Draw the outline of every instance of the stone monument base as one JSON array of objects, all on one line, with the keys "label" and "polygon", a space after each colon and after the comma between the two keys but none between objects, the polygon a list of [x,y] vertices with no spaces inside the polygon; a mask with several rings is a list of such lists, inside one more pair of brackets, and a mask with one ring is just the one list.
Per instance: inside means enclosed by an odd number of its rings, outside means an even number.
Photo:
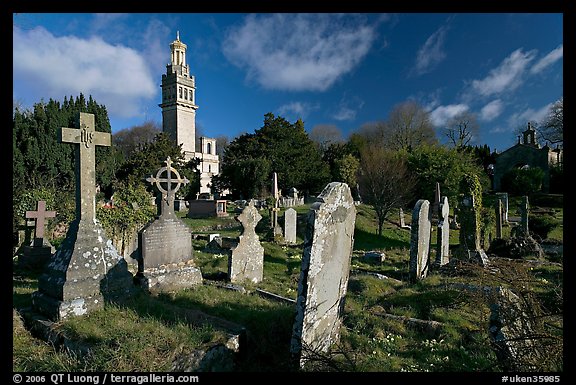
[{"label": "stone monument base", "polygon": [[73,316],[83,315],[94,310],[103,308],[104,304],[104,297],[99,294],[75,299],[67,301],[62,301],[40,292],[34,292],[32,295],[32,300],[35,311],[39,312],[53,320],[61,320]]},{"label": "stone monument base", "polygon": [[22,252],[18,258],[18,263],[21,268],[30,269],[35,269],[42,270],[46,265],[50,259],[52,255],[52,247],[47,245],[40,246],[24,246]]},{"label": "stone monument base", "polygon": [[203,278],[200,269],[192,265],[193,261],[191,260],[186,263],[182,262],[177,264],[162,265],[158,267],[145,269],[143,272],[139,272],[134,278],[135,283],[145,289],[156,292],[171,291],[194,287],[203,283]]}]

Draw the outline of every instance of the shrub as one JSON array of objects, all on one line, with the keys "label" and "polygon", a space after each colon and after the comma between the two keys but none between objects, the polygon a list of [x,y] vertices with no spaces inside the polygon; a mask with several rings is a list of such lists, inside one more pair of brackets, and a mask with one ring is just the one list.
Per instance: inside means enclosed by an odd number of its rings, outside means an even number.
[{"label": "shrub", "polygon": [[544,177],[544,171],[537,167],[532,167],[525,169],[512,169],[502,176],[502,191],[507,191],[512,195],[520,196],[521,195],[528,195],[540,191],[542,186],[542,182]]},{"label": "shrub", "polygon": [[552,216],[548,215],[529,215],[529,230],[533,233],[537,235],[542,239],[548,238],[548,234],[557,227],[560,225],[559,221]]}]

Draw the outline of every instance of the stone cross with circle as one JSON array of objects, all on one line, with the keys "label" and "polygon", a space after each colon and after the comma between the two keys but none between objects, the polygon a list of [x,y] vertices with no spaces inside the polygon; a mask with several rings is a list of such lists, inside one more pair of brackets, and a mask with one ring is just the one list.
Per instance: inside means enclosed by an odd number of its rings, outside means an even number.
[{"label": "stone cross with circle", "polygon": [[[152,184],[155,183],[158,189],[162,194],[163,199],[167,204],[169,208],[173,200],[174,194],[179,190],[182,185],[190,182],[187,178],[181,178],[177,170],[172,166],[172,162],[169,156],[165,162],[166,166],[159,169],[155,177],[151,176],[145,180]],[[165,190],[161,184],[166,182],[167,186]],[[162,177],[162,173],[166,173],[166,177]],[[172,188],[172,183],[176,184],[174,188]],[[174,173],[175,177],[172,177]]]}]

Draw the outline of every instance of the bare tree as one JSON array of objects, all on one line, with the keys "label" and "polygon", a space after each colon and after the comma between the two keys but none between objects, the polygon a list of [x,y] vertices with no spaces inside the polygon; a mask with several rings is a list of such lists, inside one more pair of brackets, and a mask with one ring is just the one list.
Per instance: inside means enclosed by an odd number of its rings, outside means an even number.
[{"label": "bare tree", "polygon": [[542,138],[546,141],[550,142],[550,144],[563,144],[563,96],[551,106],[548,116],[542,121],[540,125],[539,132]]},{"label": "bare tree", "polygon": [[322,154],[331,144],[344,142],[343,135],[341,129],[334,125],[324,124],[320,124],[313,127],[309,135],[310,139],[317,144]]},{"label": "bare tree", "polygon": [[430,118],[430,114],[424,108],[414,101],[409,100],[395,106],[390,113],[387,123],[385,127],[387,134],[387,147],[394,150],[402,149],[407,150],[417,147],[423,144],[437,144],[437,140],[435,130]]},{"label": "bare tree", "polygon": [[361,196],[365,202],[372,205],[375,209],[378,222],[378,234],[382,236],[382,230],[384,221],[390,210],[401,207],[412,198],[412,192],[416,184],[415,176],[409,172],[404,159],[399,156],[398,152],[392,151],[379,146],[369,145],[361,149],[360,171],[359,169],[358,180]]},{"label": "bare tree", "polygon": [[142,148],[147,143],[153,142],[155,137],[161,130],[159,123],[155,122],[149,120],[140,125],[120,130],[113,135],[113,140],[114,146],[122,152],[125,157],[129,157],[133,152]]},{"label": "bare tree", "polygon": [[445,134],[456,149],[461,149],[477,139],[479,132],[479,125],[475,114],[468,111],[464,111],[454,116],[446,123]]},{"label": "bare tree", "polygon": [[223,155],[230,142],[228,136],[224,135],[220,135],[215,138],[216,140],[216,153],[222,158]]},{"label": "bare tree", "polygon": [[388,146],[388,129],[386,121],[376,121],[374,122],[369,122],[365,123],[357,130],[356,134],[365,140],[365,142],[375,146],[386,147]]}]

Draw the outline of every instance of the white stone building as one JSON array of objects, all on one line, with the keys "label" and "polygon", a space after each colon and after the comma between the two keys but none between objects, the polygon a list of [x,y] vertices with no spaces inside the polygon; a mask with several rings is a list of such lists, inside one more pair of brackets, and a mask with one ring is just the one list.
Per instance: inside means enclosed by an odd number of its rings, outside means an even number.
[{"label": "white stone building", "polygon": [[177,38],[170,44],[171,54],[171,61],[166,67],[166,74],[162,74],[162,101],[159,105],[162,109],[163,131],[169,134],[178,144],[182,144],[185,160],[196,158],[200,160],[199,168],[200,174],[200,193],[210,193],[211,177],[219,173],[219,157],[216,153],[216,140],[212,138],[201,137],[197,152],[195,136],[196,132],[195,123],[196,110],[199,108],[195,101],[196,94],[195,77],[191,75],[189,66],[186,62],[186,44],[180,41],[179,34],[177,31]]}]

